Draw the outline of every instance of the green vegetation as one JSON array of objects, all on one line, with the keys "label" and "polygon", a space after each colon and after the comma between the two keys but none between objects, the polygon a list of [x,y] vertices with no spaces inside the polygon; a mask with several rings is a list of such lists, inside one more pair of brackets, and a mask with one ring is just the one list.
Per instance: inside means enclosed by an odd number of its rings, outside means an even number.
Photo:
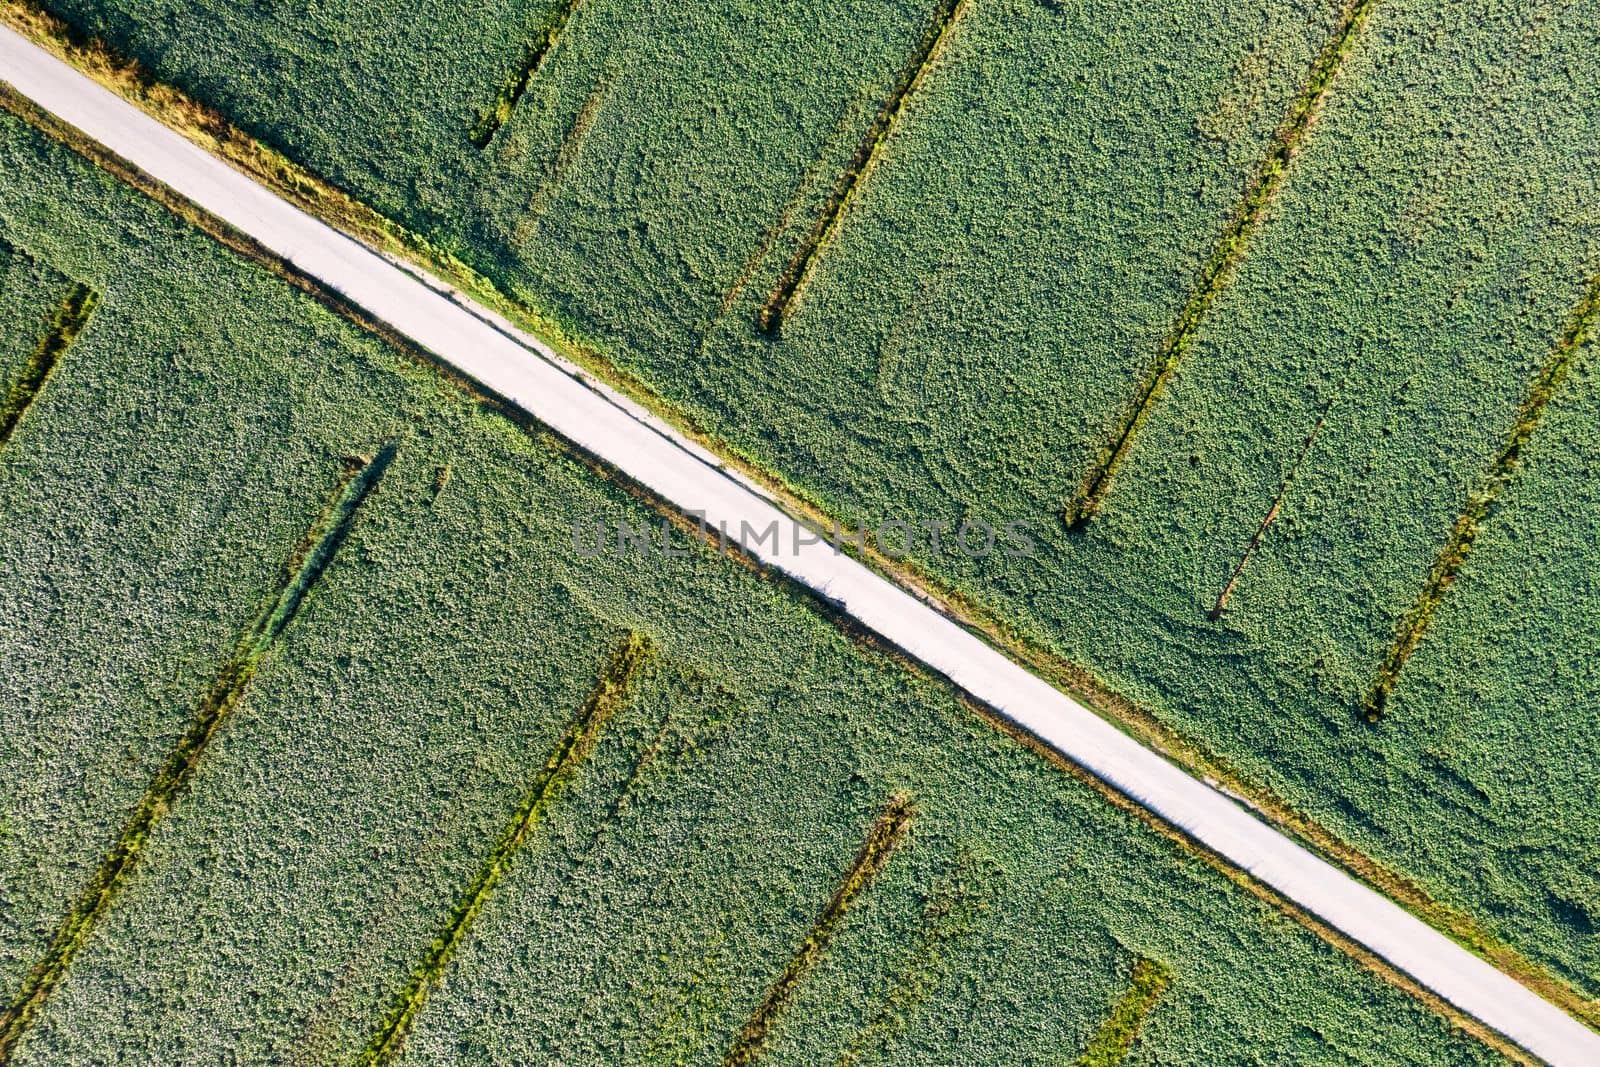
[{"label": "green vegetation", "polygon": [[[359,507],[392,460],[393,448],[389,445],[374,458],[350,465],[331,501],[288,563],[281,588],[243,637],[201,703],[187,732],[159,769],[121,833],[58,930],[40,963],[29,973],[17,998],[0,1013],[0,1060],[4,1062],[118,892],[157,824],[188,782],[221,723],[241,699],[251,679],[345,539]],[[73,310],[91,306],[80,294],[91,292],[80,285],[68,299],[58,324]]]},{"label": "green vegetation", "polygon": [[723,1059],[723,1067],[747,1067],[763,1054],[772,1027],[790,1003],[800,984],[821,959],[835,933],[859,894],[877,878],[892,853],[904,838],[914,814],[907,797],[895,797],[875,822],[833,896],[775,982],[765,995]]},{"label": "green vegetation", "polygon": [[[126,280],[162,276],[164,251],[118,242],[118,253],[84,250],[86,225],[64,205],[75,204],[82,173],[20,160],[5,173],[30,198],[12,201],[0,230],[31,266],[7,276],[34,279],[40,291],[4,289],[5,304],[33,309],[3,324],[8,352],[17,326],[28,353],[47,332],[52,316],[77,279],[103,295],[90,327],[80,334],[0,456],[0,572],[6,575],[0,606],[0,650],[12,668],[0,675],[0,780],[5,781],[0,878],[0,1005],[11,1006],[139,807],[148,788],[194,722],[196,710],[284,580],[285,566],[324,505],[339,460],[374,449],[385,437],[347,437],[335,402],[323,401],[316,383],[347,372],[306,363],[305,354],[322,350],[326,329],[257,306],[281,282],[216,266],[186,290]],[[197,353],[234,352],[241,370],[229,380],[196,365]],[[146,225],[175,231],[180,223],[157,214]]]},{"label": "green vegetation", "polygon": [[[1371,13],[1366,46],[1354,50],[1250,251],[1199,333],[1160,410],[1128,458],[1118,493],[1091,534],[1090,555],[1138,560],[1141,597],[1162,609],[1161,635],[1196,673],[1172,720],[1321,823],[1561,974],[1592,1000],[1600,990],[1600,945],[1550,899],[1582,874],[1600,842],[1600,820],[1580,792],[1516,789],[1502,772],[1547,750],[1510,737],[1499,700],[1453,705],[1448,732],[1434,713],[1404,724],[1394,706],[1407,684],[1393,656],[1445,584],[1458,596],[1467,576],[1439,585],[1429,574],[1448,575],[1465,514],[1479,555],[1495,511],[1474,502],[1515,498],[1519,485],[1498,458],[1537,447],[1550,368],[1563,366],[1600,260],[1600,154],[1579,71],[1593,11],[1564,6],[1452,9],[1385,1]],[[1326,409],[1326,419],[1217,625],[1199,625]],[[1537,824],[1559,827],[1566,851],[1526,849],[1530,813]],[[1366,721],[1376,681],[1399,676],[1378,730]],[[1500,740],[1470,759],[1444,738],[1465,734]],[[1547,724],[1575,743],[1587,735],[1576,718]],[[1495,792],[1491,803],[1463,782]]]},{"label": "green vegetation", "polygon": [[85,286],[75,286],[22,251],[0,242],[0,367],[0,448],[4,447],[57,362],[91,317],[98,296]]},{"label": "green vegetation", "polygon": [[1337,399],[1336,395],[1327,402],[1291,465],[1288,468],[1270,506],[1230,574],[1209,613],[1211,621],[1219,621],[1226,609],[1228,600],[1239,583],[1251,558],[1260,547],[1269,529],[1279,516],[1285,499],[1301,467],[1317,440]]},{"label": "green vegetation", "polygon": [[834,185],[811,231],[793,253],[758,315],[758,324],[768,333],[778,330],[801,296],[817,260],[828,243],[860,182],[864,179],[938,53],[947,34],[967,9],[968,0],[941,0],[936,17],[919,42],[915,56],[894,85],[855,152]]},{"label": "green vegetation", "polygon": [[52,319],[71,283],[58,273],[38,263],[25,252],[0,242],[0,348],[0,395],[10,395],[41,340],[49,331]]},{"label": "green vegetation", "polygon": [[604,726],[627,698],[631,682],[649,653],[649,642],[639,634],[630,634],[608,663],[585,704],[544,765],[523,806],[486,859],[483,866],[454,909],[442,933],[433,940],[424,959],[362,1055],[362,1064],[388,1063],[403,1042],[407,1029],[450,960],[451,954],[503,874],[507,863],[545,814],[547,808],[570,781],[580,762],[588,755]]},{"label": "green vegetation", "polygon": [[[1481,527],[1484,496],[1509,498],[1529,397],[1538,397],[1600,258],[1592,39],[1596,0],[1476,1],[1446,9],[1416,0],[1263,0],[1103,6],[1031,0],[973,1],[949,34],[929,0],[790,4],[757,16],[733,2],[465,6],[434,0],[404,15],[384,0],[304,7],[136,0],[45,0],[44,4],[423,237],[433,254],[453,254],[723,445],[848,525],[896,519],[1027,524],[1037,553],[972,560],[915,544],[909,567],[1034,647],[1129,701],[1185,757],[1296,822],[1351,866],[1514,970],[1503,940],[1578,990],[1562,1002],[1600,1020],[1600,948],[1565,900],[1600,847],[1600,818],[1580,792],[1531,792],[1495,805],[1456,802],[1459,777],[1481,785],[1530,755],[1511,747],[1451,772],[1430,754],[1436,741],[1394,721],[1363,721],[1398,700],[1401,673]],[[1559,822],[1565,846],[1523,859],[1521,810]],[[774,334],[760,323],[789,280],[806,292]],[[1484,707],[1459,709],[1464,725],[1498,737],[1498,717]],[[912,93],[907,57],[940,54]],[[476,146],[487,100],[500,126]],[[1580,721],[1550,726],[1587,741]]]},{"label": "green vegetation", "polygon": [[[1,549],[12,588],[0,637],[6,658],[53,666],[3,676],[4,840],[5,958],[37,959],[48,939],[33,913],[58,920],[189,725],[194,703],[283,584],[285,558],[321,571],[290,611],[270,611],[272,645],[141,846],[139,857],[6,1062],[356,1062],[443,929],[452,947],[400,1050],[399,1062],[717,1063],[823,915],[888,796],[910,798],[916,824],[847,907],[768,1032],[761,1063],[831,1063],[869,1045],[878,1062],[1020,1063],[1040,1049],[1085,1049],[1137,957],[1166,960],[1175,977],[1138,1047],[1161,1062],[1491,1063],[1497,1056],[1177,843],[976,716],[950,689],[843,633],[813,601],[698,544],[681,556],[581,555],[571,545],[574,517],[639,524],[653,517],[624,487],[487,406],[8,118],[0,122],[0,233],[105,295],[101,309],[0,461]],[[647,634],[654,654],[604,697],[604,730],[571,726],[628,633]],[[343,456],[394,453],[383,476],[345,484],[329,519],[329,471]],[[483,883],[486,855],[497,873],[458,925],[463,888]],[[554,752],[564,786],[541,789]],[[539,816],[517,839],[532,789]]]},{"label": "green vegetation", "polygon": [[1378,673],[1378,679],[1366,703],[1367,717],[1375,722],[1381,718],[1408,659],[1415,650],[1445,593],[1455,580],[1475,542],[1479,530],[1519,470],[1526,449],[1539,425],[1545,409],[1563,385],[1581,348],[1592,335],[1600,314],[1600,281],[1596,282],[1575,312],[1572,321],[1537,374],[1518,411],[1510,435],[1467,500],[1431,570],[1416,603],[1401,620],[1396,638]]},{"label": "green vegetation", "polygon": [[87,286],[76,285],[64,298],[51,322],[49,329],[16,373],[0,404],[0,447],[7,442],[60,359],[88,322],[98,301],[98,295]]},{"label": "green vegetation", "polygon": [[1172,974],[1159,962],[1141,958],[1134,965],[1130,985],[1118,1000],[1086,1051],[1077,1061],[1077,1067],[1118,1067],[1125,1059],[1145,1022],[1146,1017],[1172,981]]},{"label": "green vegetation", "polygon": [[956,952],[971,951],[970,939],[982,926],[983,916],[994,906],[988,895],[997,879],[985,876],[971,855],[958,857],[949,875],[934,885],[923,908],[922,923],[914,938],[915,949],[869,1022],[860,1028],[836,1061],[837,1067],[852,1067],[857,1064],[883,1060],[884,1051],[904,1034],[915,1011],[951,977]]},{"label": "green vegetation", "polygon": [[565,0],[540,27],[524,51],[522,61],[503,85],[492,106],[481,115],[471,131],[471,142],[480,150],[486,148],[494,136],[509,118],[526,91],[529,83],[537,74],[544,59],[559,37],[561,32],[580,0]]},{"label": "green vegetation", "polygon": [[1486,850],[1479,858],[1479,877],[1490,886],[1517,885],[1538,869],[1539,908],[1506,918],[1519,939],[1538,939],[1549,915],[1592,953],[1600,930],[1600,874],[1593,863],[1570,863],[1573,853],[1589,848],[1586,825],[1574,823],[1566,812],[1600,791],[1600,764],[1584,756],[1600,743],[1592,696],[1600,682],[1600,592],[1593,555],[1600,522],[1600,439],[1600,354],[1593,342],[1574,353],[1569,379],[1544,410],[1538,429],[1526,444],[1513,485],[1491,508],[1391,699],[1383,729],[1401,731],[1419,748],[1419,759],[1442,781],[1440,806],[1473,818],[1491,817],[1497,825],[1518,827],[1516,851]]},{"label": "green vegetation", "polygon": [[1342,20],[1313,65],[1303,89],[1291,103],[1285,119],[1239,205],[1232,223],[1226,228],[1201,271],[1197,286],[1177,318],[1176,328],[1138,394],[1128,416],[1114,434],[1106,454],[1092,465],[1082,486],[1067,506],[1066,521],[1075,528],[1084,524],[1098,512],[1111,488],[1112,480],[1159,395],[1177,369],[1209,309],[1229,277],[1230,268],[1244,254],[1268,206],[1287,175],[1292,160],[1341,65],[1359,37],[1376,0],[1351,0]]}]

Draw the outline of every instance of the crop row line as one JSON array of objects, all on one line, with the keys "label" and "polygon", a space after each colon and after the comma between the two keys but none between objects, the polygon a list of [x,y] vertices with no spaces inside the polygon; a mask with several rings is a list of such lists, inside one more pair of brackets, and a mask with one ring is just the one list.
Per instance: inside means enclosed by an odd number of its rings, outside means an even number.
[{"label": "crop row line", "polygon": [[1406,665],[1424,635],[1436,611],[1468,557],[1480,529],[1521,466],[1525,450],[1539,424],[1544,411],[1566,379],[1578,355],[1600,321],[1600,277],[1596,278],[1573,312],[1568,325],[1535,376],[1517,412],[1511,432],[1466,501],[1436,559],[1415,602],[1400,620],[1394,638],[1363,707],[1368,722],[1379,722],[1386,714],[1388,702]]},{"label": "crop row line", "polygon": [[492,105],[480,115],[470,132],[471,143],[480,150],[487,148],[499,130],[511,116],[547,56],[561,35],[571,16],[583,0],[565,0],[562,4],[548,17],[525,47],[520,63],[502,85]]},{"label": "crop row line", "polygon": [[938,55],[950,29],[963,17],[971,0],[942,0],[935,20],[921,38],[911,63],[903,70],[843,172],[836,181],[826,204],[808,236],[789,260],[758,315],[758,326],[766,333],[778,331],[802,295],[821,254],[836,231],[845,210],[909,102],[921,84],[925,74]]},{"label": "crop row line", "polygon": [[59,361],[89,322],[99,302],[99,294],[87,285],[77,284],[69,291],[58,307],[48,331],[31,352],[0,406],[0,449],[7,444],[16,428],[46,383]]},{"label": "crop row line", "polygon": [[1336,400],[1330,399],[1325,405],[1293,462],[1288,469],[1270,506],[1229,577],[1208,615],[1211,621],[1217,621],[1221,618],[1246,566],[1262,543],[1268,530],[1279,516],[1284,499],[1321,432]]},{"label": "crop row line", "polygon": [[841,922],[858,897],[880,874],[893,852],[903,841],[914,814],[909,798],[897,795],[891,799],[883,813],[877,818],[831,899],[777,979],[768,990],[722,1060],[722,1067],[749,1067],[763,1051],[773,1026],[789,1004],[804,979],[822,958]]},{"label": "crop row line", "polygon": [[603,728],[627,699],[639,670],[653,654],[653,646],[643,634],[631,632],[611,657],[585,703],[546,760],[515,815],[456,904],[442,930],[429,945],[424,956],[356,1062],[363,1065],[387,1064],[399,1051],[410,1026],[474,920],[494,890],[511,860],[595,745]]},{"label": "crop row line", "polygon": [[1134,965],[1129,986],[1118,1000],[1077,1063],[1077,1067],[1117,1067],[1124,1061],[1154,1005],[1172,982],[1172,974],[1166,966],[1150,958],[1139,958]]},{"label": "crop row line", "polygon": [[954,867],[934,888],[925,904],[915,947],[911,957],[871,1020],[859,1031],[835,1063],[835,1067],[857,1067],[860,1063],[881,1060],[889,1043],[909,1025],[911,1012],[948,978],[951,967],[950,956],[956,944],[972,932],[989,909],[993,887],[982,885],[972,857],[963,855]]},{"label": "crop row line", "polygon": [[529,233],[548,208],[556,193],[580,155],[595,121],[609,99],[612,88],[622,72],[620,68],[613,68],[602,74],[584,101],[563,138],[549,172],[530,197],[527,208],[517,226],[520,235]]},{"label": "crop row line", "polygon": [[[584,852],[567,863],[561,877],[563,888],[550,891],[552,901],[562,896],[599,857],[606,838],[648,788],[659,786],[684,771],[695,756],[698,744],[715,745],[724,740],[733,719],[718,720],[714,714],[708,717],[706,706],[698,704],[690,686],[708,683],[718,699],[737,700],[732,692],[698,670],[690,667],[677,677],[666,695],[659,725],[648,744],[642,747],[604,817],[592,832]],[[579,1038],[580,1028],[575,1021],[593,1018],[606,994],[605,961],[593,954],[568,975],[573,992],[551,1029],[561,1037],[545,1058],[552,1063],[568,1063],[573,1057],[565,1042]],[[685,714],[679,714],[672,705],[679,699],[686,700]],[[646,1052],[646,1060],[653,1063],[660,1059]]]},{"label": "crop row line", "polygon": [[136,863],[154,829],[191,778],[220,725],[239,702],[262,659],[298,611],[348,535],[358,511],[392,460],[396,448],[387,444],[374,458],[345,469],[332,499],[291,556],[281,586],[247,630],[203,698],[186,733],[156,773],[122,832],[57,930],[44,957],[28,975],[18,996],[0,1016],[0,1065],[7,1064],[16,1045],[106,911]]},{"label": "crop row line", "polygon": [[[779,239],[789,231],[795,215],[801,208],[807,192],[819,178],[836,143],[848,135],[853,110],[847,104],[817,157],[809,164],[774,221],[742,265],[740,271],[721,299],[717,313],[706,333],[708,335],[733,306]],[[704,340],[699,355],[704,357]]]},{"label": "crop row line", "polygon": [[1282,184],[1313,117],[1332,84],[1345,57],[1351,51],[1377,0],[1354,0],[1341,23],[1311,67],[1307,83],[1294,100],[1265,157],[1250,182],[1232,221],[1204,264],[1196,288],[1178,316],[1177,323],[1151,371],[1145,379],[1130,410],[1097,462],[1091,466],[1073,499],[1068,504],[1064,516],[1069,527],[1081,528],[1098,513],[1132,444],[1156,400],[1194,342],[1201,323],[1262,220],[1265,210]]}]

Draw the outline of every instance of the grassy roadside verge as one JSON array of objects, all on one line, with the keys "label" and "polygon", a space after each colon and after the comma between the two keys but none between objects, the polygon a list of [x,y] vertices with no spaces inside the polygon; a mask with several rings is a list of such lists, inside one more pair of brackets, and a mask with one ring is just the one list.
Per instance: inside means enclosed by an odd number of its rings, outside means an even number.
[{"label": "grassy roadside verge", "polygon": [[[19,0],[5,0],[0,11],[7,21],[195,141],[301,206],[385,253],[427,268],[515,323],[545,338],[561,353],[639,401],[693,439],[727,456],[728,449],[649,396],[637,383],[537,313],[513,303],[469,268],[240,133],[216,115],[70,32]],[[1224,763],[1171,731],[1146,710],[1116,696],[1085,671],[1049,653],[1040,639],[1014,629],[960,593],[939,590],[918,571],[887,559],[869,546],[861,555],[874,569],[911,588],[1055,685],[1087,703],[1148,746],[1247,799],[1263,815],[1322,855],[1384,892],[1433,925],[1570,1012],[1592,1023],[1600,1021],[1600,1007],[1492,938],[1471,919],[1432,900],[1418,886],[1379,865],[1297,813],[1285,802],[1242,780]],[[728,463],[777,496],[792,513],[825,524],[826,515],[769,473],[733,457]],[[57,129],[53,134],[104,166],[106,156]],[[168,194],[164,202],[192,219],[195,214]],[[248,252],[249,241],[234,235],[234,247]],[[256,248],[255,258],[271,256]],[[207,231],[217,233],[214,219]]]}]

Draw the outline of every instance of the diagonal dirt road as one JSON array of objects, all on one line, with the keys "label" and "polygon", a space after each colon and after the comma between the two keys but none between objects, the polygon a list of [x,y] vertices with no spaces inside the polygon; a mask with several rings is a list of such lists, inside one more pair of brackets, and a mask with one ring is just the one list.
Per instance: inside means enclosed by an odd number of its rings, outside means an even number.
[{"label": "diagonal dirt road", "polygon": [[933,608],[827,544],[791,536],[795,523],[760,491],[724,471],[712,457],[630,403],[589,382],[540,343],[461,299],[452,297],[302,212],[6,27],[0,26],[0,80],[201,208],[228,223],[466,375],[681,508],[731,532],[780,530],[776,541],[745,539],[747,551],[837,604],[843,611],[1150,811],[1392,964],[1460,1009],[1552,1065],[1600,1065],[1600,1036],[1390,901],[1271,828],[1235,801],[1178,768],[1012,661]]}]

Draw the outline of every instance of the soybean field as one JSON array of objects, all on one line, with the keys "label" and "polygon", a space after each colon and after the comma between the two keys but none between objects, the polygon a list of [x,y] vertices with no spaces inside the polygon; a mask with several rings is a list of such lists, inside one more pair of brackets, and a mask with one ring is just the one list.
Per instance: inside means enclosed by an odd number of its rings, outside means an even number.
[{"label": "soybean field", "polygon": [[[1592,339],[1600,305],[1600,163],[1593,0],[1432,4],[1414,0],[1263,0],[1098,6],[1059,0],[937,0],[749,5],[566,0],[536,5],[253,4],[46,0],[73,34],[99,41],[467,265],[733,455],[849,527],[972,523],[1028,531],[1032,552],[962,553],[913,537],[906,568],[1156,724],[1176,753],[1313,827],[1459,919],[1469,941],[1508,945],[1593,1002],[1600,994],[1597,878],[1600,733],[1592,716],[1596,541],[1582,413],[1593,407]],[[214,581],[240,583],[235,606],[268,597],[269,565],[227,566],[213,553]],[[198,623],[162,613],[174,642],[232,641],[237,618]],[[280,561],[309,521],[288,503],[273,529]],[[301,487],[273,478],[270,490],[310,506],[319,472],[300,458]],[[203,684],[151,670],[129,686]]]},{"label": "soybean field", "polygon": [[0,757],[6,782],[0,819],[0,1060],[21,1065],[107,1062],[484,1063],[1208,1063],[1261,1057],[1369,1064],[1490,1063],[1497,1055],[1165,833],[995,727],[948,688],[842,629],[814,602],[686,534],[674,555],[576,551],[572,520],[643,526],[662,517],[612,476],[481,399],[8,116],[0,120],[0,235],[5,241],[4,349],[14,363],[54,336],[54,361],[0,452],[5,661]]}]

